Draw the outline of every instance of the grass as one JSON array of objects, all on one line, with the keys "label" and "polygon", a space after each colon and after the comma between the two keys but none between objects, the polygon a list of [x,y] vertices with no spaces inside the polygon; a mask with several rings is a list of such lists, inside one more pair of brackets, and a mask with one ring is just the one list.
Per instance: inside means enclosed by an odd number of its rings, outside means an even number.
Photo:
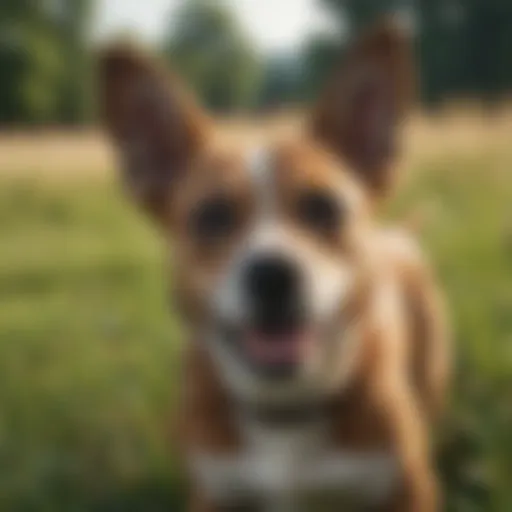
[{"label": "grass", "polygon": [[[168,480],[172,467],[166,456],[165,424],[172,395],[172,383],[178,346],[178,329],[168,312],[160,251],[156,239],[110,186],[96,186],[64,188],[35,187],[27,183],[3,182],[0,188],[0,399],[2,409],[0,424],[0,510],[111,510],[107,503],[115,503],[123,510],[153,510],[160,510],[157,505],[171,499]],[[135,506],[131,494],[148,493],[147,486],[157,486],[148,496],[147,506]]]},{"label": "grass", "polygon": [[[104,179],[78,182],[34,181],[28,172],[22,179],[4,175],[0,185],[0,511],[149,511],[180,510],[182,487],[176,479],[168,430],[176,381],[180,331],[168,303],[162,248],[151,230],[127,204],[115,185]],[[392,211],[397,217],[424,202],[432,214],[422,236],[447,291],[457,342],[458,364],[455,388],[445,424],[441,427],[439,465],[447,490],[448,510],[456,512],[506,512],[512,509],[512,179],[512,152],[502,146],[465,157],[444,155],[418,161],[406,187],[394,203]]]}]

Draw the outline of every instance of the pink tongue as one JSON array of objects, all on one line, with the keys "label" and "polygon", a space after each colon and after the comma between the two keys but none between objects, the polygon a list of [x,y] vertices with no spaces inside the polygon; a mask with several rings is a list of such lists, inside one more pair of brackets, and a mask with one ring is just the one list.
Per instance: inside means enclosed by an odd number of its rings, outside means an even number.
[{"label": "pink tongue", "polygon": [[262,335],[254,332],[249,332],[247,339],[247,346],[250,356],[259,361],[268,364],[284,364],[297,362],[302,354],[307,337],[304,333],[295,333],[285,334],[274,337]]}]

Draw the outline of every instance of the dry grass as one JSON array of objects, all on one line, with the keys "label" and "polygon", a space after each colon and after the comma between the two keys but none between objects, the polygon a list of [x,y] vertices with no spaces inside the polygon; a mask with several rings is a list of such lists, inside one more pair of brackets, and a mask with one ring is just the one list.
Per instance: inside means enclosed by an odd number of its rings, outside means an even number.
[{"label": "dry grass", "polygon": [[[0,135],[0,173],[12,176],[27,176],[72,181],[77,179],[105,177],[115,167],[113,154],[108,143],[99,131],[78,132],[64,131],[43,131],[32,133],[9,133]],[[467,109],[463,111],[457,110],[448,111],[437,117],[415,116],[408,130],[407,152],[413,166],[420,162],[435,160],[448,156],[469,158],[491,152],[495,154],[509,149],[512,126],[512,109],[507,109],[491,117],[485,117],[475,110]],[[282,134],[297,130],[301,126],[299,114],[290,114],[256,121],[239,119],[220,122],[222,130],[230,139],[241,143],[245,140],[271,133]]]},{"label": "dry grass", "polygon": [[45,131],[46,132],[4,134],[0,136],[0,173],[10,176],[33,176],[71,180],[85,176],[103,176],[108,169],[112,168],[113,158],[112,152],[103,137],[97,132]]}]

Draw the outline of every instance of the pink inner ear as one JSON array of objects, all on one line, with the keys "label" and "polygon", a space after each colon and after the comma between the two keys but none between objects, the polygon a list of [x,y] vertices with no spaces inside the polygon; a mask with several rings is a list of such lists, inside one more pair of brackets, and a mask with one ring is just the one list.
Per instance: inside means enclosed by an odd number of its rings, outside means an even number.
[{"label": "pink inner ear", "polygon": [[140,144],[144,146],[146,162],[143,163],[148,167],[152,167],[147,171],[158,172],[164,172],[164,167],[169,164],[168,159],[168,146],[171,140],[169,134],[169,120],[165,118],[163,110],[166,105],[157,105],[156,98],[152,98],[143,96],[134,105],[132,113],[133,117],[132,121],[136,131],[136,135],[139,139]]},{"label": "pink inner ear", "polygon": [[134,180],[140,179],[156,191],[162,187],[166,187],[181,169],[181,163],[180,155],[184,147],[182,137],[176,125],[178,120],[173,118],[171,100],[170,96],[156,85],[149,84],[140,79],[135,81],[127,94],[129,101],[126,101],[125,136],[128,152],[129,168]]}]

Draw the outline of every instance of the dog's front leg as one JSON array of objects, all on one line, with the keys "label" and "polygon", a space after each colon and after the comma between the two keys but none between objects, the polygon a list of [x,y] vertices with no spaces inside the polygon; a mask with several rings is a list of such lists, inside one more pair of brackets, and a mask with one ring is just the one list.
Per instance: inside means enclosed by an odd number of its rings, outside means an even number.
[{"label": "dog's front leg", "polygon": [[302,473],[300,482],[300,486],[308,495],[324,497],[328,500],[340,503],[346,503],[352,500],[370,506],[384,502],[393,495],[399,481],[399,464],[394,455],[386,452],[358,452],[326,454]]},{"label": "dog's front leg", "polygon": [[428,434],[426,426],[426,418],[422,413],[422,409],[408,389],[402,385],[391,394],[387,403],[387,419],[389,428],[394,439],[395,449],[399,458],[402,477],[402,483],[401,488],[389,505],[384,510],[388,512],[437,512],[440,506],[437,481],[432,465]]}]

